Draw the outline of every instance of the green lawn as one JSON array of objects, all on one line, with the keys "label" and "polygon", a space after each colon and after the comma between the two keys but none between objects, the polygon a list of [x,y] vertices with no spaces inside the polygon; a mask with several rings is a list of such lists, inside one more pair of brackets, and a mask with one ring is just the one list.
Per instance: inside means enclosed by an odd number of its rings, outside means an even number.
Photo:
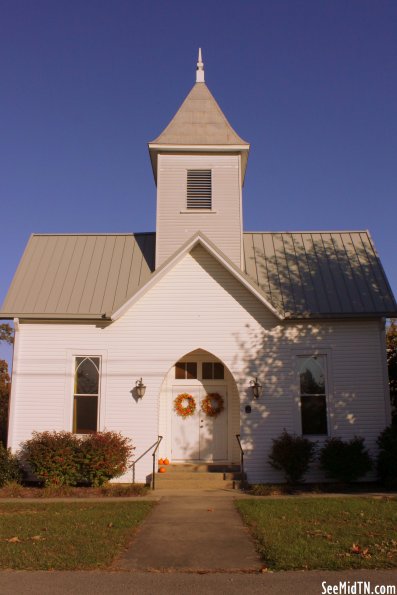
[{"label": "green lawn", "polygon": [[238,500],[235,505],[252,531],[265,564],[269,569],[280,570],[307,569],[325,569],[336,570],[352,568],[390,568],[397,567],[397,498],[340,497],[336,498],[303,498],[299,497],[270,500],[258,499]]},{"label": "green lawn", "polygon": [[108,566],[130,539],[134,529],[145,517],[154,505],[149,502],[137,502],[85,503],[74,502],[70,503],[0,503],[0,569],[70,570],[75,569],[91,569]]}]

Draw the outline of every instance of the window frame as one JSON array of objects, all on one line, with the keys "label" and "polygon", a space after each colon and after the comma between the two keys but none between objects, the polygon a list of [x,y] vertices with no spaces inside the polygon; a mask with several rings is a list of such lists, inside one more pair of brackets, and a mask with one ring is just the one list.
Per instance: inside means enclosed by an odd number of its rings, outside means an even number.
[{"label": "window frame", "polygon": [[65,355],[65,364],[64,403],[63,428],[73,433],[74,392],[75,368],[75,357],[100,357],[101,361],[101,368],[99,390],[100,392],[98,404],[98,409],[97,432],[103,431],[106,409],[107,387],[107,373],[108,349],[82,349],[81,346],[66,348]]},{"label": "window frame", "polygon": [[[203,360],[201,363],[201,380],[204,381],[220,381],[224,382],[225,380],[225,367],[223,363],[218,361],[207,361]],[[211,366],[211,370],[212,376],[209,378],[204,378],[204,365],[206,364],[210,364]],[[217,365],[222,366],[223,377],[221,378],[215,378],[215,366]]]},{"label": "window frame", "polygon": [[[228,382],[228,367],[220,360],[213,361],[208,361],[208,357],[196,356],[192,357],[188,356],[188,358],[183,358],[176,361],[172,367],[172,383],[179,385],[202,384],[206,383],[223,385]],[[223,378],[221,379],[210,378],[207,379],[203,377],[203,363],[220,364],[223,368]],[[178,363],[187,364],[196,364],[197,376],[194,378],[176,378],[176,368]]]},{"label": "window frame", "polygon": [[[174,381],[185,381],[198,380],[199,376],[199,367],[198,362],[194,360],[190,361],[183,359],[182,360],[178,360],[174,365]],[[177,378],[177,370],[178,364],[183,364],[184,366],[184,371],[185,373],[184,378]],[[192,364],[196,366],[195,376],[191,377],[188,377],[188,370],[187,368],[189,364],[192,365]]]},{"label": "window frame", "polygon": [[[72,414],[72,433],[79,435],[87,435],[97,433],[99,430],[101,386],[102,366],[102,359],[101,355],[94,355],[73,355],[73,391]],[[78,432],[76,425],[76,397],[93,398],[97,399],[96,429],[91,432]],[[76,379],[76,375],[78,368],[85,360],[91,360],[98,373],[98,389],[97,393],[79,393],[75,392]],[[76,366],[78,357],[83,359],[77,367]],[[97,367],[93,360],[94,358],[100,360]]]},{"label": "window frame", "polygon": [[[333,392],[332,359],[332,350],[327,348],[320,349],[316,348],[310,349],[293,349],[293,366],[295,381],[294,380],[295,408],[295,426],[297,433],[309,439],[314,438],[321,442],[332,436],[332,429],[331,422],[332,418]],[[302,414],[300,384],[300,364],[303,359],[311,358],[312,357],[323,357],[325,362],[324,379],[325,377],[325,397],[326,415],[327,433],[321,434],[304,434],[302,427]]]}]

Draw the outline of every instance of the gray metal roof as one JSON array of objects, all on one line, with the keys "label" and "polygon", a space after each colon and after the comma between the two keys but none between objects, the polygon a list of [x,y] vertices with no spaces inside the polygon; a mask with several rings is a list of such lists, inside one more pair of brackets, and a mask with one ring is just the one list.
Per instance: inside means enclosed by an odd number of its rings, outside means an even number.
[{"label": "gray metal roof", "polygon": [[248,275],[262,290],[276,309],[288,317],[388,316],[397,315],[397,306],[383,269],[368,232],[363,231],[345,232],[316,232],[244,233],[245,270]]},{"label": "gray metal roof", "polygon": [[40,317],[97,318],[108,315],[122,305],[140,287],[145,284],[154,268],[155,240],[155,233],[144,233],[140,234],[98,234],[32,235],[28,243],[2,308],[0,316],[9,313],[17,317],[36,318]]},{"label": "gray metal roof", "polygon": [[149,144],[180,145],[245,145],[249,144],[238,136],[226,118],[218,104],[205,83],[196,83],[191,90],[175,115],[163,132]]},{"label": "gray metal roof", "polygon": [[[397,306],[369,234],[365,231],[345,232],[298,232],[244,233],[245,272],[252,284],[258,287],[280,315],[293,318],[316,317],[397,316]],[[104,316],[109,317],[142,287],[146,284],[154,268],[155,250],[155,233],[136,234],[98,234],[32,235],[26,248],[0,313],[0,318],[47,318],[98,319]]]}]

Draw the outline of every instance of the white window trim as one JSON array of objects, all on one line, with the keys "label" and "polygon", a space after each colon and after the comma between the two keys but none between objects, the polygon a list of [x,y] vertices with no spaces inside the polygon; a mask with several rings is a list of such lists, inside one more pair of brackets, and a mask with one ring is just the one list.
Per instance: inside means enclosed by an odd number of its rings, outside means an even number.
[{"label": "white window trim", "polygon": [[[320,348],[314,346],[303,349],[292,349],[292,362],[293,380],[292,385],[294,405],[294,429],[297,434],[311,440],[315,440],[321,443],[333,436],[333,428],[332,423],[333,417],[333,398],[334,392],[333,379],[332,348]],[[303,435],[302,430],[300,382],[299,373],[300,369],[299,362],[302,357],[314,357],[317,356],[326,356],[326,403],[327,425],[327,434],[321,435],[315,434],[311,435],[307,434]]]},{"label": "white window trim", "polygon": [[[73,432],[74,389],[75,369],[75,357],[101,357],[101,371],[99,379],[98,413],[97,430],[99,433],[105,429],[106,411],[107,377],[107,350],[100,350],[80,348],[78,349],[71,349],[67,350],[66,359],[66,375],[64,405],[64,425],[65,431]],[[81,434],[74,434],[78,436]]]}]

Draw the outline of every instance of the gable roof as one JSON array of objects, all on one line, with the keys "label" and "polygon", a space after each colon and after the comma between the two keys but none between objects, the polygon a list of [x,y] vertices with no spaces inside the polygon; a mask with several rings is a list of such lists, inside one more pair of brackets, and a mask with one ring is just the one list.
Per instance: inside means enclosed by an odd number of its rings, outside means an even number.
[{"label": "gable roof", "polygon": [[198,245],[202,246],[243,285],[273,313],[277,318],[281,319],[282,315],[271,303],[260,287],[256,284],[221,251],[217,247],[212,241],[201,232],[198,232],[189,239],[157,269],[152,273],[151,277],[145,285],[139,288],[135,294],[122,306],[112,314],[111,319],[115,320],[124,314],[133,303],[139,299],[145,293],[187,254]]},{"label": "gable roof", "polygon": [[155,233],[135,234],[33,234],[30,238],[7,295],[0,313],[0,317],[46,318],[99,319],[107,312],[112,312],[123,304],[138,288],[146,283],[154,267]]},{"label": "gable roof", "polygon": [[217,150],[228,151],[232,150],[242,153],[242,170],[244,178],[249,148],[249,144],[238,135],[229,123],[215,99],[204,82],[197,82],[193,87],[172,120],[159,136],[149,143],[149,148],[153,171],[155,178],[157,174],[157,156],[159,152],[164,150],[173,151],[181,150],[210,151]]},{"label": "gable roof", "polygon": [[382,266],[368,231],[347,231],[345,232],[316,232],[244,233],[244,246],[245,270],[254,283],[258,284],[271,302],[288,318],[305,318],[380,316],[396,316],[397,306]]},{"label": "gable roof", "polygon": [[116,317],[171,266],[199,241],[208,250],[279,318],[321,318],[397,316],[397,306],[383,269],[368,232],[364,231],[346,232],[271,232],[244,233],[245,271],[241,271],[202,234],[196,234],[158,269],[154,271],[155,233],[129,234],[92,234],[32,235],[26,248],[0,313],[0,318],[96,319]]}]

